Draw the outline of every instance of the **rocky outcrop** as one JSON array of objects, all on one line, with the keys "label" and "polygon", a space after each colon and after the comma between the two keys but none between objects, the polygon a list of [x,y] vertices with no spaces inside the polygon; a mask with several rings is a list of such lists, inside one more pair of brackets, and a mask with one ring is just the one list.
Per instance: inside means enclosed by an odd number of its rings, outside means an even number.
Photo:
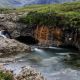
[{"label": "rocky outcrop", "polygon": [[[0,30],[3,29],[7,29],[10,33],[13,38],[20,36],[22,33],[23,35],[22,30],[26,30],[24,29],[28,26],[27,25],[20,23],[18,23],[19,16],[20,18],[22,15],[26,15],[22,13],[20,14],[21,13],[17,14],[15,13],[11,13],[9,14],[0,14]],[[26,14],[27,14],[27,13],[26,12]]]},{"label": "rocky outcrop", "polygon": [[30,51],[30,47],[24,44],[17,41],[13,39],[4,38],[0,38],[0,55],[1,57],[5,57],[6,55],[6,57],[10,55],[14,55],[19,53],[26,52]]},{"label": "rocky outcrop", "polygon": [[[29,25],[19,22],[19,18],[22,16],[26,15],[28,13],[24,12],[26,13],[16,13],[4,14],[0,14],[0,30],[5,29],[7,29],[9,33],[10,33],[12,38],[17,40],[19,37],[21,41],[25,42],[24,43],[28,41],[30,42],[30,40],[27,40],[28,39],[24,36],[28,36],[33,37],[31,38],[35,39],[31,41],[35,42],[37,41],[33,41],[36,40],[34,36],[34,32],[35,26],[31,25]],[[26,40],[22,39],[20,38],[22,38],[25,37]],[[34,43],[33,42],[33,44],[34,44]]]},{"label": "rocky outcrop", "polygon": [[16,80],[45,80],[43,76],[42,77],[41,73],[34,69],[30,67],[26,67],[22,68],[22,69],[20,73],[16,78]]},{"label": "rocky outcrop", "polygon": [[58,25],[57,27],[51,26],[39,25],[41,26],[37,25],[36,27],[35,23],[33,26],[32,24],[30,25],[19,22],[19,18],[27,14],[26,12],[24,13],[16,13],[4,14],[0,14],[0,30],[3,29],[5,29],[6,28],[14,39],[19,38],[17,37],[22,38],[19,36],[30,36],[38,40],[39,41],[39,45],[44,45],[49,46],[47,45],[64,46],[62,47],[67,46],[74,46],[80,50],[80,31],[77,29],[76,28],[72,29],[73,28],[69,29],[64,29],[64,27],[62,28],[61,26],[61,29]]}]

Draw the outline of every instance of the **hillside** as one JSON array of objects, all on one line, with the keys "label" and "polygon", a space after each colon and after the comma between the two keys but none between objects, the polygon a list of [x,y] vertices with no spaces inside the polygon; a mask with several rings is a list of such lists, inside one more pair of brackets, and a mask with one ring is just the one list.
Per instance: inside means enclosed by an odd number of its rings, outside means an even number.
[{"label": "hillside", "polygon": [[[36,25],[38,21],[40,21],[44,23],[44,22],[45,20],[48,22],[45,22],[46,25],[49,21],[50,22],[49,24],[48,25],[54,24],[53,25],[55,24],[54,21],[56,20],[60,22],[62,21],[63,23],[65,20],[65,23],[69,23],[69,26],[71,23],[71,26],[79,27],[80,23],[79,25],[80,21],[80,2],[72,2],[74,3],[70,3],[58,4],[44,5],[34,5],[26,7],[20,8],[17,9],[16,12],[30,12],[27,16],[22,18],[21,21],[23,21],[25,23],[32,22],[30,23],[36,23]],[[53,22],[51,22],[50,21],[52,20]],[[35,19],[35,22],[34,21]]]},{"label": "hillside", "polygon": [[7,8],[5,7],[9,8],[18,7],[22,4],[18,1],[16,0],[0,0],[0,8]]},{"label": "hillside", "polygon": [[19,10],[24,11],[35,11],[42,12],[40,11],[45,12],[49,11],[53,12],[51,11],[59,12],[57,11],[64,12],[75,11],[76,12],[80,11],[80,2],[71,2],[73,3],[69,3],[59,4],[53,4],[39,5],[33,5],[27,6],[20,8],[18,8]]}]

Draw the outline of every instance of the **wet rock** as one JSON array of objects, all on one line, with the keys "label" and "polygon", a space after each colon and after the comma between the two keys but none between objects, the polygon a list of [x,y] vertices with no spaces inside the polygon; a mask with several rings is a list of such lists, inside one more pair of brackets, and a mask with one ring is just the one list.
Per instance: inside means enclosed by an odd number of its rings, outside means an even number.
[{"label": "wet rock", "polygon": [[45,80],[43,76],[42,77],[41,73],[30,67],[23,67],[20,73],[16,78],[16,80]]},{"label": "wet rock", "polygon": [[13,39],[4,38],[0,38],[0,54],[1,52],[0,56],[4,56],[13,55],[19,53],[26,52],[30,51],[30,47],[24,44],[17,41]]}]

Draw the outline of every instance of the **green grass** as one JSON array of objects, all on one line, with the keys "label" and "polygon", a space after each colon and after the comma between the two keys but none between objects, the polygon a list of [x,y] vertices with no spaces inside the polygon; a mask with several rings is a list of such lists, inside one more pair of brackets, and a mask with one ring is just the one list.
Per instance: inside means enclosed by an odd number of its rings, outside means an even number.
[{"label": "green grass", "polygon": [[1,71],[0,72],[0,80],[13,80],[13,75],[9,73],[5,73]]},{"label": "green grass", "polygon": [[57,4],[53,4],[47,5],[49,4],[45,5],[35,5],[27,6],[22,8],[18,8],[17,11],[19,12],[23,11],[21,12],[27,12],[29,13],[25,16],[22,17],[22,19],[21,17],[19,21],[27,24],[33,24],[40,25],[55,26],[69,28],[78,28],[80,31],[80,2],[74,2],[72,3]]},{"label": "green grass", "polygon": [[14,12],[16,9],[12,9],[6,8],[0,8],[0,13],[5,13],[5,14]]},{"label": "green grass", "polygon": [[68,11],[73,12],[80,12],[80,2],[69,2],[71,3],[57,4],[49,4],[35,5],[31,5],[18,8],[15,9],[3,8],[4,9],[0,8],[0,12],[4,11],[3,12],[3,13],[5,12],[9,12],[7,13],[12,12],[32,12],[30,11],[34,12],[32,11],[43,12],[51,12],[49,11],[53,12],[57,12],[61,13],[70,12]]},{"label": "green grass", "polygon": [[20,8],[19,8],[16,10],[21,12],[22,11],[26,12],[24,11],[31,11],[44,12],[49,12],[47,11],[56,12],[61,12],[59,13],[72,11],[76,12],[80,12],[80,2],[71,2],[73,3],[69,3],[59,4],[52,4],[48,5],[50,4],[42,5],[35,5],[27,6]]}]

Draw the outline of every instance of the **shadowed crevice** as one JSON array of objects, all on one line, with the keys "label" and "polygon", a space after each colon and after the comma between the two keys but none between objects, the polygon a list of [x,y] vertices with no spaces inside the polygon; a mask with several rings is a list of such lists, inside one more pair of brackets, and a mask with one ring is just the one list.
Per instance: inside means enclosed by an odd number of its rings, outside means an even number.
[{"label": "shadowed crevice", "polygon": [[31,36],[20,36],[15,39],[18,40],[20,42],[31,45],[38,44],[39,41]]}]

